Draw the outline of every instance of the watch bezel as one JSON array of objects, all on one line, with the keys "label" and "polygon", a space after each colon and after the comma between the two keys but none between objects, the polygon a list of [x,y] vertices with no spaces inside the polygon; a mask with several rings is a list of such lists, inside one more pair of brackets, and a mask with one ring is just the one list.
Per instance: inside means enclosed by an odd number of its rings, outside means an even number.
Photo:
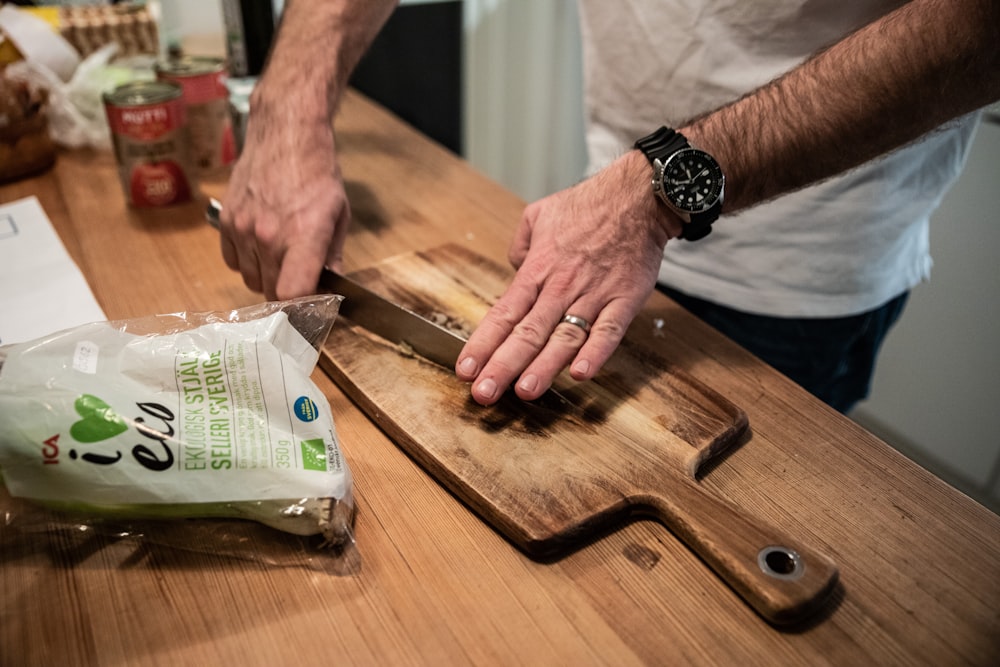
[{"label": "watch bezel", "polygon": [[[725,188],[725,176],[717,160],[708,153],[692,146],[688,146],[675,151],[664,160],[658,158],[654,159],[653,164],[654,171],[653,186],[654,193],[663,201],[678,212],[689,216],[704,213],[719,205],[723,200]],[[701,204],[695,207],[689,207],[678,202],[670,196],[664,185],[664,177],[670,165],[682,158],[692,154],[698,155],[703,158],[715,173],[717,185]]]}]

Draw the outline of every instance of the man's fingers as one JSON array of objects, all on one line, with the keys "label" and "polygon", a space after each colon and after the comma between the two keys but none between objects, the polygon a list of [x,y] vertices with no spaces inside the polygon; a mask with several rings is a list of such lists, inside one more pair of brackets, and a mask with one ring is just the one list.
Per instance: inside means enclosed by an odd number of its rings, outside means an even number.
[{"label": "man's fingers", "polygon": [[558,321],[541,351],[522,372],[515,385],[515,393],[524,400],[533,400],[541,396],[551,385],[555,377],[576,357],[587,341],[591,330],[590,319],[594,317],[591,313],[597,309],[577,302]]},{"label": "man's fingers", "polygon": [[298,244],[288,249],[281,264],[281,270],[276,282],[276,299],[290,299],[315,293],[323,266],[323,256],[316,254],[315,249],[306,245]]},{"label": "man's fingers", "polygon": [[526,259],[531,243],[532,224],[535,216],[538,204],[532,204],[525,209],[520,222],[516,229],[508,250],[508,260],[515,269],[519,269]]},{"label": "man's fingers", "polygon": [[235,271],[239,271],[239,262],[237,250],[228,233],[222,230],[219,237],[222,254],[227,267]]},{"label": "man's fingers", "polygon": [[[486,316],[467,345],[457,368],[458,377],[473,382],[472,396],[478,402],[487,406],[498,400],[504,391],[520,377],[523,385],[516,390],[521,397],[533,398],[543,392],[553,378],[578,351],[586,338],[584,329],[561,322],[567,312],[567,303],[573,303],[562,278],[550,278],[542,288],[538,288],[533,281],[524,279],[516,290],[511,288]],[[582,319],[598,309],[581,304]],[[536,370],[529,373],[524,372],[530,365]],[[516,277],[512,287],[519,282]],[[531,296],[537,292],[537,299]]]},{"label": "man's fingers", "polygon": [[343,252],[352,217],[350,207],[345,196],[343,208],[337,220],[333,238],[328,251],[325,265],[329,268],[339,273],[343,271]]},{"label": "man's fingers", "polygon": [[640,300],[632,304],[624,299],[617,299],[606,305],[591,326],[591,330],[585,342],[569,365],[571,377],[578,381],[590,380],[601,369],[620,344],[628,328],[645,299]]},{"label": "man's fingers", "polygon": [[538,287],[532,282],[516,274],[514,279],[500,298],[490,309],[477,326],[459,356],[456,372],[459,378],[468,381],[473,381],[480,375],[487,360],[491,358],[499,346],[507,339],[529,311],[538,297]]},{"label": "man's fingers", "polygon": [[606,277],[597,281],[576,271],[573,284],[563,276],[550,276],[542,287],[532,280],[515,278],[508,290],[483,319],[460,356],[456,371],[460,378],[472,383],[471,394],[479,404],[489,405],[497,401],[508,387],[513,386],[516,394],[524,400],[534,400],[543,394],[562,370],[569,367],[571,376],[577,380],[589,380],[600,370],[623,339],[629,325],[648,295],[640,290],[620,290],[631,281]]},{"label": "man's fingers", "polygon": [[261,278],[260,267],[255,247],[247,243],[240,245],[239,252],[239,271],[243,277],[244,283],[250,290],[262,294],[264,290]]}]

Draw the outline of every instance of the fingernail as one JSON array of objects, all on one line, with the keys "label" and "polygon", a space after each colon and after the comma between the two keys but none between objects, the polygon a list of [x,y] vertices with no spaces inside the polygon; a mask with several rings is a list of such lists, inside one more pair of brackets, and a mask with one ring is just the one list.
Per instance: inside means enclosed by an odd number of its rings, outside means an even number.
[{"label": "fingernail", "polygon": [[495,381],[491,379],[486,379],[477,386],[477,392],[480,396],[482,398],[486,400],[491,400],[497,392],[497,386]]},{"label": "fingernail", "polygon": [[519,383],[519,387],[523,390],[529,392],[533,392],[536,388],[538,384],[538,377],[532,374],[523,377]]},{"label": "fingernail", "polygon": [[472,357],[466,357],[458,364],[458,371],[464,375],[469,376],[476,374],[477,366],[475,359]]},{"label": "fingernail", "polygon": [[589,373],[591,366],[590,362],[584,359],[576,363],[573,367],[573,372],[581,375],[585,375]]}]

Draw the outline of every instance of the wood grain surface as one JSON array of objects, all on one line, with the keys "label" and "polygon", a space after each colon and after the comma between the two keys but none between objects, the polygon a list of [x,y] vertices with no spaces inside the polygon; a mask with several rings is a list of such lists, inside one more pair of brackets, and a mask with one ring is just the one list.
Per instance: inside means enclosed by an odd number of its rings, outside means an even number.
[{"label": "wood grain surface", "polygon": [[[821,614],[795,629],[777,629],[753,610],[683,541],[656,522],[636,519],[553,561],[530,558],[451,493],[396,444],[320,369],[312,377],[328,397],[355,484],[359,571],[332,577],[304,567],[268,567],[211,553],[192,553],[84,535],[13,537],[6,531],[17,516],[0,517],[0,665],[671,665],[997,665],[1000,640],[1000,519],[809,395],[662,296],[654,293],[629,330],[630,338],[745,411],[751,426],[738,445],[700,468],[698,487],[828,554],[838,566],[842,582]],[[63,151],[52,171],[0,187],[0,202],[36,195],[109,318],[193,310],[228,309],[260,301],[222,261],[216,232],[203,223],[204,201],[164,210],[137,211],[126,207],[110,152]],[[346,257],[348,272],[370,267],[392,257],[455,242],[502,265],[524,202],[361,96],[350,95],[337,122],[337,140],[354,216]],[[224,178],[203,183],[203,193],[219,196],[226,187]]]},{"label": "wood grain surface", "polygon": [[[335,381],[396,441],[434,476],[528,554],[542,558],[561,555],[641,514],[658,519],[683,539],[764,617],[778,624],[796,622],[821,608],[837,582],[836,568],[825,555],[704,491],[695,478],[702,465],[736,443],[747,427],[746,413],[711,389],[627,337],[597,378],[581,384],[563,375],[542,399],[528,404],[509,393],[490,409],[477,405],[451,371],[417,357],[395,341],[384,341],[360,328],[340,326],[329,337],[321,363]],[[398,256],[352,276],[373,291],[420,315],[468,334],[469,322],[478,322],[511,280],[512,271],[457,245]],[[769,567],[763,555],[786,560]]]}]

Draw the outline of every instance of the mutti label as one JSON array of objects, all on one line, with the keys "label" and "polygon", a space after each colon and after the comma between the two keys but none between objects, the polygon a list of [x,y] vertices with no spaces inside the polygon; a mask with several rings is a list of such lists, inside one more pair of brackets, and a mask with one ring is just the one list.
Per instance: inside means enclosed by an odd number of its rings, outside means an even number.
[{"label": "mutti label", "polygon": [[156,140],[182,127],[185,121],[185,113],[183,103],[179,100],[149,105],[122,107],[107,106],[107,113],[109,124],[113,134],[117,136],[123,136],[142,141]]}]

